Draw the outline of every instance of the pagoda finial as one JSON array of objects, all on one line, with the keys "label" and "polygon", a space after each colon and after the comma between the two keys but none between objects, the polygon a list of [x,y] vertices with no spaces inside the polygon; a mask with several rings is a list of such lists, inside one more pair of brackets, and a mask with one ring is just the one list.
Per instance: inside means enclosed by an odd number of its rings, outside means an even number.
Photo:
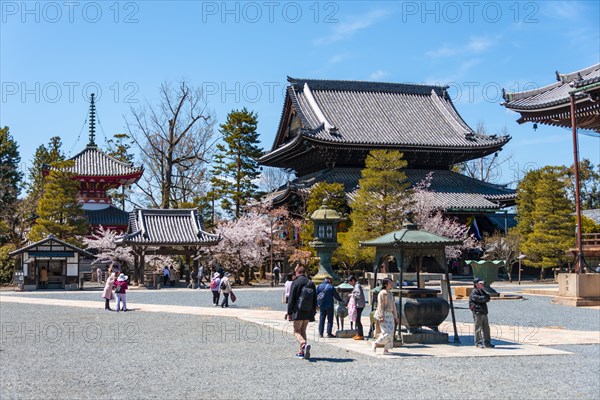
[{"label": "pagoda finial", "polygon": [[95,106],[94,99],[95,95],[93,92],[91,95],[90,105],[89,128],[89,141],[88,146],[95,146],[95,113]]}]

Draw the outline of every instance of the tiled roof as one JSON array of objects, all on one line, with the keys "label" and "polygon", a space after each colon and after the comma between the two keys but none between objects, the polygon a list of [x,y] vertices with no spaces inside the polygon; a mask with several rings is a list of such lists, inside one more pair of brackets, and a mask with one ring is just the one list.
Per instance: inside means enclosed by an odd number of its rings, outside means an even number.
[{"label": "tiled roof", "polygon": [[107,208],[96,210],[84,209],[87,218],[89,223],[94,226],[127,226],[129,219],[129,212],[124,211],[118,208],[113,205],[109,205]]},{"label": "tiled roof", "polygon": [[395,246],[402,247],[402,245],[411,246],[425,246],[429,247],[434,246],[446,246],[459,244],[463,241],[457,239],[453,239],[438,235],[424,230],[420,230],[413,224],[405,224],[401,230],[391,232],[374,239],[360,242],[361,247]]},{"label": "tiled roof", "polygon": [[[429,190],[432,194],[435,206],[446,209],[497,209],[506,204],[512,204],[516,195],[515,191],[504,186],[480,181],[449,170],[434,170]],[[291,188],[306,189],[319,182],[336,183],[342,183],[350,198],[353,198],[358,188],[358,182],[361,176],[361,168],[335,168],[298,178],[289,184]],[[425,179],[430,170],[412,169],[404,169],[408,180],[413,187]],[[285,197],[285,191],[279,197]]]},{"label": "tiled roof", "polygon": [[588,218],[592,219],[596,224],[600,224],[600,209],[594,209],[590,210],[582,210],[581,213]]},{"label": "tiled roof", "polygon": [[129,220],[129,226],[126,234],[117,239],[118,243],[137,245],[176,245],[187,246],[210,245],[220,242],[220,236],[203,231],[202,220],[197,209],[135,209],[130,213]]},{"label": "tiled roof", "polygon": [[[447,87],[409,84],[350,81],[320,80],[287,78],[290,83],[288,94],[303,124],[303,135],[318,141],[352,144],[426,146],[445,148],[462,148],[499,147],[508,142],[510,136],[478,136],[460,117],[446,91]],[[281,144],[276,138],[273,151]]]},{"label": "tiled roof", "polygon": [[[564,104],[570,102],[570,92],[576,87],[581,87],[600,82],[600,63],[584,69],[568,74],[557,74],[557,78],[558,82],[536,89],[527,91],[510,93],[503,91],[503,95],[506,102],[502,104],[511,110],[536,110]],[[585,93],[578,93],[575,98],[586,97]]]},{"label": "tiled roof", "polygon": [[122,176],[139,175],[137,178],[143,173],[143,167],[137,167],[130,163],[119,161],[103,152],[96,145],[88,145],[85,149],[73,157],[68,160],[74,161],[74,166],[68,169],[70,172],[77,176],[115,177]]},{"label": "tiled roof", "polygon": [[9,256],[13,256],[27,251],[38,246],[42,245],[57,244],[68,248],[84,256],[92,258],[95,256],[92,253],[77,247],[69,243],[59,239],[52,234],[41,240],[27,245],[10,253],[9,252]]}]

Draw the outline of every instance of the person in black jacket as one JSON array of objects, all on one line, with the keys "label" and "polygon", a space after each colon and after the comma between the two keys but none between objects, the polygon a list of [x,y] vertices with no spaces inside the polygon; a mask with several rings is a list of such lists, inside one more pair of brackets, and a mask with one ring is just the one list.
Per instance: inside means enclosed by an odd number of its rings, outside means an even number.
[{"label": "person in black jacket", "polygon": [[[314,284],[305,274],[304,267],[299,266],[295,269],[296,277],[291,286],[287,312],[289,321],[293,321],[294,334],[300,345],[299,352],[295,354],[297,358],[309,359],[311,347],[307,340],[306,330],[309,322],[315,321],[315,316],[317,303],[316,298],[316,289]],[[308,310],[301,310],[301,304],[308,304]],[[312,291],[312,299],[305,298]],[[307,290],[303,290],[306,286]]]},{"label": "person in black jacket", "polygon": [[474,289],[469,298],[469,307],[472,311],[475,325],[475,345],[480,348],[494,348],[495,346],[491,343],[490,330],[488,319],[488,311],[487,304],[490,300],[489,294],[483,289],[485,282],[479,279],[474,279]]}]

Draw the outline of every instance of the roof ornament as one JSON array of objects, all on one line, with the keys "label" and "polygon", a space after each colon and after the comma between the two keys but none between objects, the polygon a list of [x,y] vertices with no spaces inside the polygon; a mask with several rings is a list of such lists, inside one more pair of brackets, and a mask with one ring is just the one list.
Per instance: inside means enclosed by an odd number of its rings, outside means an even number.
[{"label": "roof ornament", "polygon": [[95,105],[94,100],[95,94],[93,93],[91,94],[90,105],[90,115],[89,120],[90,118],[89,127],[89,141],[88,146],[96,146],[95,141]]}]

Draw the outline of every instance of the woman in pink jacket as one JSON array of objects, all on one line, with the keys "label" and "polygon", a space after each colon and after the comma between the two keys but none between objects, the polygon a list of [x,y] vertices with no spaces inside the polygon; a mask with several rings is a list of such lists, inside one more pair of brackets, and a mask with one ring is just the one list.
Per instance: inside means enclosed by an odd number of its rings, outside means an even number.
[{"label": "woman in pink jacket", "polygon": [[[128,284],[127,282],[128,278],[125,274],[121,273],[120,274],[116,281],[115,286],[115,294],[117,299],[116,306],[117,312],[121,311],[127,311],[126,296],[126,291],[128,288]],[[121,309],[120,305],[121,300],[123,304]]]}]

